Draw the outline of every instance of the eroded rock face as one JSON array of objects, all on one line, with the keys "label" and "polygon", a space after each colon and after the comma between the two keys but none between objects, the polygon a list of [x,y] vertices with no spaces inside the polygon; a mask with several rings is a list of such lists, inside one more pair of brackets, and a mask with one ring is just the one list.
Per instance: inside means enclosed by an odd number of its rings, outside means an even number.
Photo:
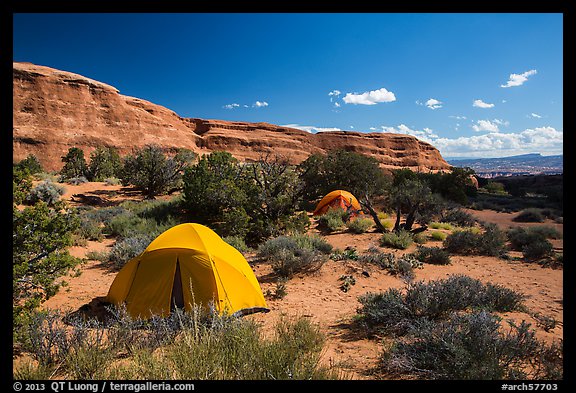
[{"label": "eroded rock face", "polygon": [[268,153],[285,156],[293,163],[299,163],[314,153],[324,153],[333,149],[344,149],[375,157],[384,168],[408,167],[414,170],[448,170],[450,166],[433,146],[409,135],[380,133],[366,133],[342,131],[312,134],[301,130],[264,123],[253,123],[185,118],[166,108],[138,98],[121,95],[116,88],[79,75],[29,63],[13,62],[13,160],[19,161],[31,153],[36,155],[46,170],[59,170],[62,166],[61,157],[73,146],[83,149],[86,157],[98,146],[112,146],[117,148],[121,155],[129,153],[134,149],[152,143],[170,150],[183,147],[202,155],[217,150],[228,151],[240,160],[255,160]]}]

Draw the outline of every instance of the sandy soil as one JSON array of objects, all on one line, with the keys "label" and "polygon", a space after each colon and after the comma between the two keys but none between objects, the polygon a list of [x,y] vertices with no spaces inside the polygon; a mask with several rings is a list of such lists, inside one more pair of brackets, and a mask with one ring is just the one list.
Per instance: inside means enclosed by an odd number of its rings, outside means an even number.
[{"label": "sandy soil", "polygon": [[[323,360],[328,363],[336,363],[343,366],[349,378],[358,379],[376,379],[381,377],[375,371],[382,348],[378,340],[369,340],[349,327],[359,305],[358,297],[368,292],[380,292],[392,287],[400,288],[406,285],[403,281],[374,266],[363,266],[353,261],[334,261],[330,260],[312,275],[296,275],[286,283],[286,296],[281,299],[267,299],[270,313],[247,316],[261,324],[265,332],[270,332],[276,320],[282,316],[303,316],[315,322],[326,335],[326,345]],[[523,294],[527,297],[526,304],[531,313],[515,313],[503,314],[504,318],[516,321],[527,320],[537,331],[537,336],[547,342],[563,338],[563,271],[522,262],[516,260],[508,261],[493,257],[475,256],[451,256],[451,265],[443,266],[425,264],[423,268],[416,270],[416,280],[432,280],[446,277],[452,274],[464,274],[482,281],[500,284]],[[88,260],[81,267],[82,273],[79,277],[67,278],[69,285],[45,303],[42,307],[74,311],[96,298],[105,296],[116,274],[95,261]],[[64,198],[70,200],[72,204],[81,204],[78,194],[99,197],[103,206],[118,203],[124,199],[142,200],[137,194],[121,186],[109,186],[102,183],[87,183],[76,186],[66,185],[67,190]],[[380,233],[367,233],[358,235],[347,233],[335,233],[324,237],[336,248],[344,249],[348,246],[354,246],[360,254],[372,246],[377,246]],[[516,214],[469,210],[482,221],[495,223],[504,228],[517,225],[550,225],[562,232],[564,225],[551,222],[540,224],[519,224],[511,220]],[[246,256],[252,265],[264,293],[276,290],[276,280],[268,263],[256,263],[252,253]],[[113,239],[107,239],[102,242],[90,242],[84,247],[72,247],[70,251],[72,255],[83,258],[89,250],[102,250],[113,245]],[[532,317],[536,312],[558,321],[556,327],[547,333],[537,326],[537,321]],[[352,275],[357,282],[347,292],[341,291],[339,278],[344,274]],[[563,239],[554,241],[555,249],[563,250]],[[382,248],[383,251],[401,253],[397,250]],[[428,246],[441,245],[431,241]],[[413,247],[403,252],[414,251]]]}]

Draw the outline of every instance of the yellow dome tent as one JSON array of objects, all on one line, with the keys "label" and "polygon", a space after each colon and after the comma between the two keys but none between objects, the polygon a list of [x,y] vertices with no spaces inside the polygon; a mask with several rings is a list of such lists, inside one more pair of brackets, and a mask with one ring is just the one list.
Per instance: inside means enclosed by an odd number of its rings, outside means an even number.
[{"label": "yellow dome tent", "polygon": [[321,200],[317,205],[313,213],[316,216],[325,214],[330,208],[340,208],[351,213],[355,215],[359,214],[362,210],[360,204],[353,194],[347,191],[343,190],[336,190],[329,193],[321,199]]},{"label": "yellow dome tent", "polygon": [[186,223],[175,226],[161,234],[139,255],[128,262],[119,272],[110,287],[106,301],[118,305],[125,304],[128,312],[133,318],[147,319],[154,315],[167,316],[176,306],[190,311],[194,303],[206,308],[212,303],[217,312],[238,315],[269,311],[259,284],[251,268],[242,254],[224,241],[213,231],[207,227],[199,224]]}]

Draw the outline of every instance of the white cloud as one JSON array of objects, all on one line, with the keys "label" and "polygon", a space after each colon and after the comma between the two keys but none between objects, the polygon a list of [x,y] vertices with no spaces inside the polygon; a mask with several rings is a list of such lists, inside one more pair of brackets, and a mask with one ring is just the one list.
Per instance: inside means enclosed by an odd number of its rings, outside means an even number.
[{"label": "white cloud", "polygon": [[534,113],[531,113],[529,117],[541,119],[539,118],[542,118],[542,116],[538,114]]},{"label": "white cloud", "polygon": [[270,105],[265,101],[257,101],[251,106],[259,108],[262,107],[266,107]]},{"label": "white cloud", "polygon": [[[340,91],[335,89],[335,90],[332,91],[327,94],[330,96],[334,96],[338,97],[341,93]],[[332,98],[331,99],[332,101]]]},{"label": "white cloud", "polygon": [[465,116],[458,116],[450,115],[449,118],[454,118],[460,120],[464,119],[464,120],[468,118]]},{"label": "white cloud", "polygon": [[282,125],[282,127],[286,127],[299,129],[310,133],[324,132],[331,131],[342,131],[342,129],[334,127],[323,127],[311,126],[307,126],[296,124],[285,124],[287,125]]},{"label": "white cloud", "polygon": [[337,102],[336,103],[335,101],[334,106],[338,108],[338,107],[342,106]]},{"label": "white cloud", "polygon": [[378,103],[385,102],[391,102],[396,100],[395,94],[391,92],[384,88],[380,88],[380,89],[359,94],[355,93],[348,93],[342,98],[346,104],[374,105]]},{"label": "white cloud", "polygon": [[412,129],[404,124],[401,124],[396,127],[381,126],[382,132],[391,133],[405,134],[414,136],[420,139],[425,141],[430,142],[436,138],[438,138],[438,134],[437,136],[432,129],[426,127],[422,130],[416,130]]},{"label": "white cloud", "polygon": [[499,131],[498,124],[500,123],[496,122],[497,121],[492,122],[489,120],[478,120],[476,124],[472,126],[472,129],[477,132],[484,131],[498,132]]},{"label": "white cloud", "polygon": [[521,74],[510,74],[509,79],[505,85],[501,85],[499,86],[505,88],[519,86],[525,83],[528,79],[528,77],[533,75],[537,73],[537,72],[538,71],[533,69],[528,71]]},{"label": "white cloud", "polygon": [[471,137],[462,137],[454,139],[442,138],[435,139],[432,143],[436,148],[438,148],[443,156],[463,156],[492,157],[522,154],[533,152],[538,152],[545,155],[550,154],[562,154],[563,148],[563,132],[559,131],[552,127],[540,127],[532,129],[527,129],[518,133],[510,133],[492,132],[481,135],[475,135]]},{"label": "white cloud", "polygon": [[239,107],[240,105],[236,103],[231,103],[233,104],[228,104],[223,106],[223,108],[228,109],[233,109]]},{"label": "white cloud", "polygon": [[474,100],[473,105],[474,107],[485,108],[491,108],[495,106],[495,105],[490,103],[486,103],[482,100],[480,99],[476,99],[478,100]]},{"label": "white cloud", "polygon": [[372,131],[376,131],[378,129],[375,127],[370,127],[369,129]]},{"label": "white cloud", "polygon": [[442,108],[442,102],[438,100],[431,98],[427,100],[425,104],[428,108],[433,110],[435,109]]}]

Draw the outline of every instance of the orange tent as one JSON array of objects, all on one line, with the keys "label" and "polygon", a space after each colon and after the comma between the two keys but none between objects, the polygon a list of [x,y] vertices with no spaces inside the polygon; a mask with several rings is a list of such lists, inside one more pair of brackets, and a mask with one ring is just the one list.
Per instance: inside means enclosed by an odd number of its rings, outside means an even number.
[{"label": "orange tent", "polygon": [[312,215],[316,216],[325,214],[330,208],[340,208],[344,210],[349,212],[353,216],[361,213],[361,208],[360,204],[356,198],[350,192],[342,190],[335,190],[326,195],[318,204]]}]

